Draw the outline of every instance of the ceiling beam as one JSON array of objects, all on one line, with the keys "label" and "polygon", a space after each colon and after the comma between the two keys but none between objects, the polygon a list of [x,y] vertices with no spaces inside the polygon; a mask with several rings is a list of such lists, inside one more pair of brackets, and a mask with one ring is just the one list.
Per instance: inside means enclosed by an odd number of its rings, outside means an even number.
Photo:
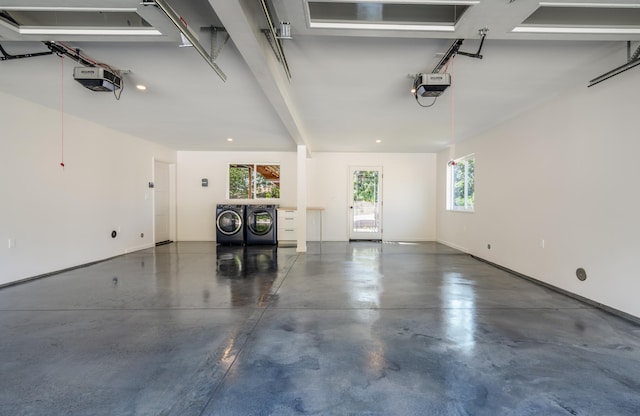
[{"label": "ceiling beam", "polygon": [[[256,82],[265,94],[296,145],[304,145],[310,149],[304,128],[290,94],[290,85],[286,77],[284,69],[273,53],[271,48],[262,30],[266,28],[262,11],[256,6],[258,2],[219,0],[208,0],[216,14],[222,23],[255,78]],[[230,78],[234,74],[229,74]]]}]

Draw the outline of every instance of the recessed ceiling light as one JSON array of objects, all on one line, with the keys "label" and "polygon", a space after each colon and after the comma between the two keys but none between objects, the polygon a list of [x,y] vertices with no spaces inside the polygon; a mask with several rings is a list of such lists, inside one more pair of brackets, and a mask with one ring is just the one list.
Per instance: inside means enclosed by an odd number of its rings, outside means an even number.
[{"label": "recessed ceiling light", "polygon": [[233,140],[233,138],[229,138],[231,137],[227,138],[228,143],[229,142],[232,142]]},{"label": "recessed ceiling light", "polygon": [[383,141],[381,139],[377,139],[375,142],[377,143],[381,143]]},{"label": "recessed ceiling light", "polygon": [[148,88],[145,85],[139,84],[137,86],[136,84],[136,88],[139,90],[144,91]]}]

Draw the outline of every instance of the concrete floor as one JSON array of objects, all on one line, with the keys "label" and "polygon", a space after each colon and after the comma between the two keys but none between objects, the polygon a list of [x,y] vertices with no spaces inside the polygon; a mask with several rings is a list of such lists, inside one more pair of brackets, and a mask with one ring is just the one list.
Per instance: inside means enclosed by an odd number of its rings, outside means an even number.
[{"label": "concrete floor", "polygon": [[184,242],[133,253],[87,267],[0,290],[0,415],[401,415],[640,415],[640,327],[516,277],[436,243],[404,244],[352,243],[309,243],[309,253],[298,255],[293,248],[254,247],[239,248]]}]

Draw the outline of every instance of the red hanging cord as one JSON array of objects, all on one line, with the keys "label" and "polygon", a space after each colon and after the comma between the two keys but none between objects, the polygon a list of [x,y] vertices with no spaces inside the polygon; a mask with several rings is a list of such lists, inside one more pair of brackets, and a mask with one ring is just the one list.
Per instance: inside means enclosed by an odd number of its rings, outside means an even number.
[{"label": "red hanging cord", "polygon": [[61,101],[60,105],[61,111],[61,159],[60,166],[64,169],[65,166],[64,161],[64,56],[60,56],[61,60]]}]

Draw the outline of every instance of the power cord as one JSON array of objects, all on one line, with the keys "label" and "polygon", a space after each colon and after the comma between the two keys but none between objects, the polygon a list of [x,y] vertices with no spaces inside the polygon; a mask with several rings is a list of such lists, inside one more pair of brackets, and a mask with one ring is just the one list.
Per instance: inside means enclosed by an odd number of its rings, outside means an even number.
[{"label": "power cord", "polygon": [[418,105],[425,108],[432,107],[435,103],[437,99],[437,97],[434,97],[434,99],[432,103],[428,105],[423,105],[420,101],[417,94],[415,94],[415,98]]}]

